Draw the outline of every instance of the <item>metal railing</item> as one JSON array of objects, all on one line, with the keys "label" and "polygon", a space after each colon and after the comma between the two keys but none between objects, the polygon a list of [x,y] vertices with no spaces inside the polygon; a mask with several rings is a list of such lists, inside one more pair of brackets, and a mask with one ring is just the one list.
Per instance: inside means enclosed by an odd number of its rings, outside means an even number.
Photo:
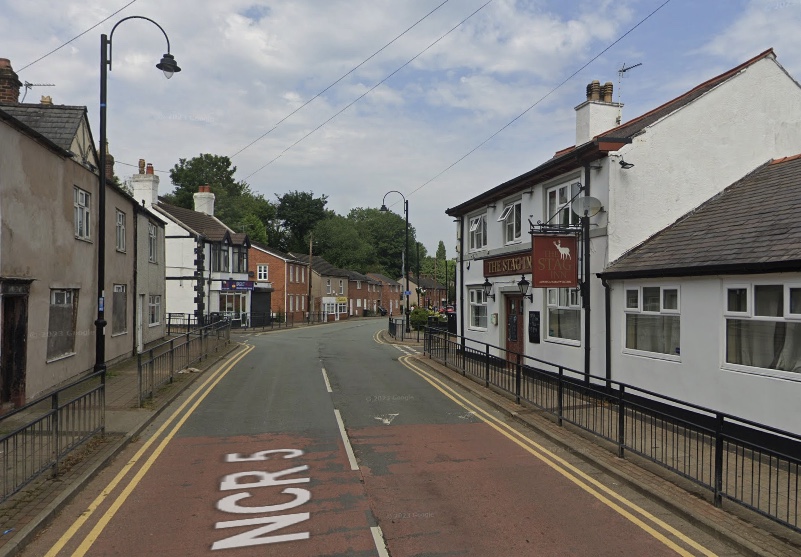
[{"label": "metal railing", "polygon": [[560,426],[567,422],[617,445],[617,453],[622,459],[628,450],[712,491],[714,505],[719,506],[727,499],[795,530],[801,531],[801,436],[602,377],[587,375],[580,371],[432,328],[426,328],[424,353],[487,387],[491,386],[522,403],[526,403],[554,416]]},{"label": "metal railing", "polygon": [[105,425],[105,372],[100,371],[76,381],[49,394],[38,398],[11,412],[0,417],[0,461],[2,468],[0,475],[0,502],[5,500],[49,468],[55,476],[62,459],[98,432],[103,432]]},{"label": "metal railing", "polygon": [[209,325],[187,332],[180,336],[156,345],[137,355],[138,387],[138,398],[140,408],[145,400],[154,396],[158,388],[173,381],[176,372],[189,367],[193,364],[214,353],[230,342],[231,322],[227,320],[222,320]]}]

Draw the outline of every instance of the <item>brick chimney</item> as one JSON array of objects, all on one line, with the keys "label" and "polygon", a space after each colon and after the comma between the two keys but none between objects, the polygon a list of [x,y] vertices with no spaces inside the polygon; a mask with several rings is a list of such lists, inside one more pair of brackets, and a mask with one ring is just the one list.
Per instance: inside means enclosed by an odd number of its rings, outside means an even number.
[{"label": "brick chimney", "polygon": [[139,173],[132,176],[131,181],[131,185],[133,192],[133,197],[145,207],[149,208],[153,205],[158,203],[158,191],[160,178],[154,173],[152,164],[148,163],[146,164],[144,159],[139,159]]},{"label": "brick chimney", "polygon": [[214,216],[214,209],[215,195],[212,193],[209,185],[200,185],[198,191],[198,192],[193,195],[194,203],[194,210],[206,214],[210,216]]},{"label": "brick chimney", "polygon": [[13,70],[9,59],[4,58],[0,58],[0,104],[15,104],[19,103],[19,94],[22,83],[19,81],[18,76]]},{"label": "brick chimney", "polygon": [[576,107],[576,146],[586,143],[599,134],[617,126],[617,120],[622,104],[613,102],[613,82],[607,82],[602,86],[598,80],[594,80],[586,87],[586,101]]},{"label": "brick chimney", "polygon": [[114,180],[114,157],[109,153],[108,146],[108,141],[106,141],[104,148],[106,153],[105,166],[105,172],[106,180],[110,182]]}]

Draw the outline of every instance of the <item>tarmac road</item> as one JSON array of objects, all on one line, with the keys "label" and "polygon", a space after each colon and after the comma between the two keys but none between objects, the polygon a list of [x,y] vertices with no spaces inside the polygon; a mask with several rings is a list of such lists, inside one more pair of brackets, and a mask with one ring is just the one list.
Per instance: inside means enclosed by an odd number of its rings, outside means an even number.
[{"label": "tarmac road", "polygon": [[681,555],[738,555],[735,551],[603,474],[575,455],[552,446],[475,398],[437,378],[415,355],[415,348],[383,344],[375,333],[385,327],[385,320],[356,320],[320,327],[301,328],[249,336],[227,365],[205,373],[61,513],[49,528],[24,550],[26,556],[59,555],[136,556],[149,555],[416,556]]}]

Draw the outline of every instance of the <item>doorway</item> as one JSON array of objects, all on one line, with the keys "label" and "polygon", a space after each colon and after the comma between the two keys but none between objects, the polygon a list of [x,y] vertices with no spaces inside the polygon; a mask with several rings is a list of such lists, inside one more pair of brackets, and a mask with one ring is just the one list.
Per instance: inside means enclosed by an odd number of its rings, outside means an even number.
[{"label": "doorway", "polygon": [[522,354],[524,347],[524,334],[523,296],[508,295],[505,296],[506,322],[506,357],[507,361],[517,363],[517,358],[516,354]]},{"label": "doorway", "polygon": [[2,336],[0,350],[0,405],[11,403],[13,407],[18,407],[24,404],[25,398],[26,370],[27,338],[28,304],[27,285],[25,285],[25,294],[13,294],[3,293],[2,300],[0,332]]}]

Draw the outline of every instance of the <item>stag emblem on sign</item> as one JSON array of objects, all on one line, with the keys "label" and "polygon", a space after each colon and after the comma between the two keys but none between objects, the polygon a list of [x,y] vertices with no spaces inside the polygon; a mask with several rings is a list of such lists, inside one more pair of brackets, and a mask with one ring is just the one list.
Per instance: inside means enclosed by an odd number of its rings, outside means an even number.
[{"label": "stag emblem on sign", "polygon": [[560,254],[560,259],[571,259],[570,248],[561,246],[561,239],[553,242]]}]

